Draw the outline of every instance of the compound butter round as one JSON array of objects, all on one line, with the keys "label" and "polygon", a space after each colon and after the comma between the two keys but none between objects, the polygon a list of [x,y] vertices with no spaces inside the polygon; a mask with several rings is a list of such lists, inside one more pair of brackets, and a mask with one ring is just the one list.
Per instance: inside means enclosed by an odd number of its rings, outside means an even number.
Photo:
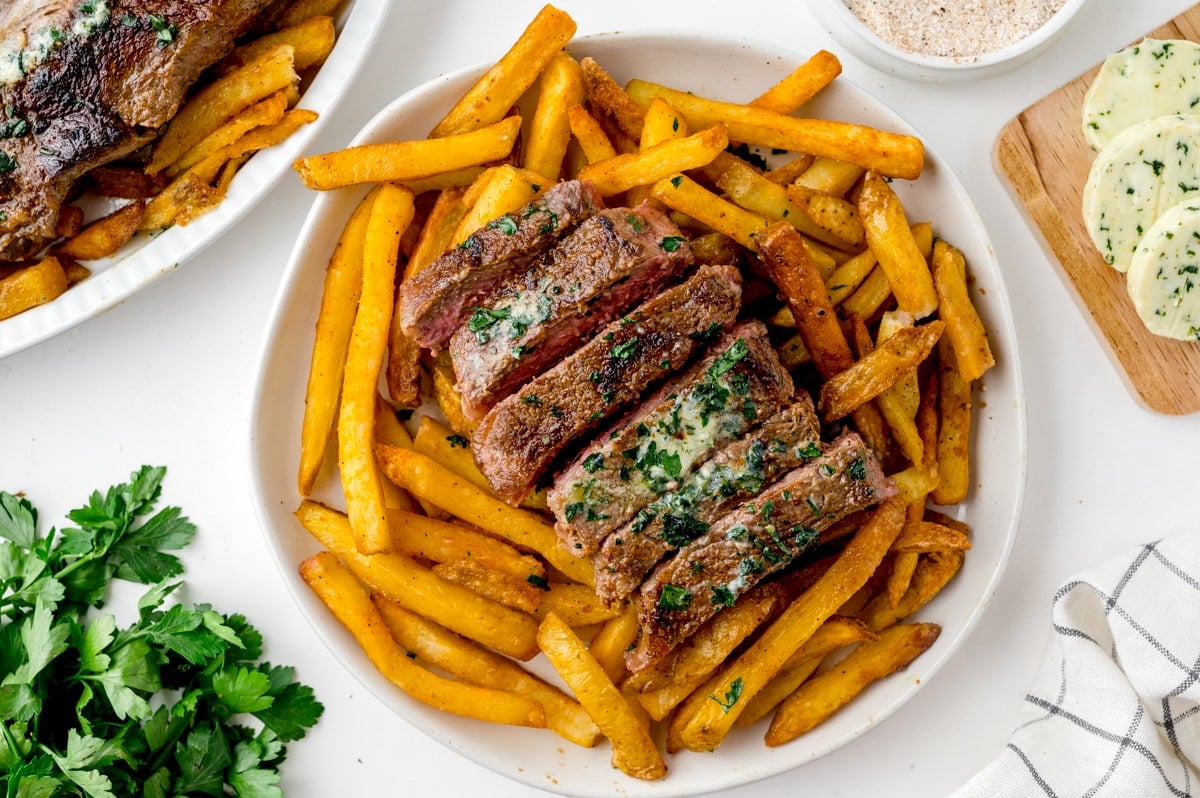
[{"label": "compound butter round", "polygon": [[1131,260],[1127,275],[1127,288],[1139,317],[1150,331],[1157,335],[1182,340],[1200,341],[1200,202],[1185,201],[1165,211],[1147,232]]},{"label": "compound butter round", "polygon": [[1141,121],[1118,134],[1095,158],[1083,191],[1083,217],[1088,233],[1107,263],[1124,273],[1144,234],[1163,212],[1194,195],[1200,196],[1200,116],[1171,114]]},{"label": "compound butter round", "polygon": [[1084,100],[1082,119],[1084,139],[1095,150],[1101,150],[1121,131],[1145,119],[1166,114],[1200,112],[1200,44],[1186,40],[1158,40],[1148,38],[1107,57],[1089,88]]}]

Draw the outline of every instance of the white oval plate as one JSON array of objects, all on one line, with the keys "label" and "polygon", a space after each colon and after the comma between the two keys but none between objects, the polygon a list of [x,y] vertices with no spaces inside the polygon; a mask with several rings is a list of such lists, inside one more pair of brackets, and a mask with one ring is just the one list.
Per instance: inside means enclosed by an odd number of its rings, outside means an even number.
[{"label": "white oval plate", "polygon": [[87,264],[93,276],[72,287],[57,299],[0,322],[0,358],[12,354],[65,331],[109,309],[177,267],[216,240],[262,200],[316,136],[354,82],[391,5],[393,0],[348,0],[337,18],[339,36],[333,51],[304,92],[299,105],[319,113],[318,119],[298,130],[284,142],[256,154],[242,167],[221,204],[185,227],[175,226],[155,236],[139,235],[114,256]]},{"label": "white oval plate", "polygon": [[[878,683],[823,725],[785,746],[769,750],[762,741],[763,728],[737,729],[716,753],[669,756],[670,772],[662,782],[639,782],[613,769],[607,744],[589,750],[569,745],[548,731],[492,726],[441,713],[415,702],[385,680],[298,577],[296,564],[320,548],[291,515],[300,500],[295,485],[305,382],[325,267],[341,228],[363,191],[349,190],[320,195],[314,203],[287,268],[261,359],[251,420],[250,461],[253,501],[284,581],[316,633],[354,675],[401,718],[463,755],[520,782],[574,796],[677,796],[711,792],[770,776],[809,762],[864,733],[904,703],[933,675],[966,635],[993,593],[1013,543],[1025,480],[1025,420],[1016,341],[1004,283],[984,227],[963,187],[936,154],[929,153],[926,172],[916,183],[894,182],[914,220],[932,220],[936,232],[964,251],[974,275],[980,309],[990,330],[999,365],[987,374],[975,434],[974,491],[960,515],[972,525],[974,543],[961,574],[919,614],[944,628],[935,645],[903,672]],[[791,70],[804,57],[743,39],[677,32],[607,34],[582,38],[568,48],[578,57],[590,53],[621,81],[637,76],[720,98],[747,101]],[[354,144],[423,136],[482,70],[473,68],[442,77],[399,98],[376,116],[356,138]],[[813,104],[812,113],[912,133],[912,129],[889,109],[841,79]],[[325,485],[330,500],[338,501],[336,485]],[[533,663],[546,673],[541,657]]]}]

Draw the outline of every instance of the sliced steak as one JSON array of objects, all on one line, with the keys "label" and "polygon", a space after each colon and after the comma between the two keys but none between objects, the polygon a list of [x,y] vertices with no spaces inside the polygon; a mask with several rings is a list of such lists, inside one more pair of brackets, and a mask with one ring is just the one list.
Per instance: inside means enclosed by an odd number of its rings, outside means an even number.
[{"label": "sliced steak", "polygon": [[201,3],[178,0],[111,0],[86,4],[73,0],[21,1],[0,4],[0,176],[0,261],[28,258],[54,237],[59,211],[76,181],[88,170],[130,154],[149,141],[174,114],[200,74],[231,50],[236,37],[246,30],[271,0],[210,0]]},{"label": "sliced steak", "polygon": [[509,277],[527,270],[531,262],[557,244],[561,236],[604,207],[602,199],[587,182],[566,181],[554,186],[523,209],[492,220],[401,285],[399,298],[401,326],[406,334],[422,346],[437,351],[443,348],[453,334],[479,304],[485,301]]},{"label": "sliced steak", "polygon": [[803,391],[800,397],[742,438],[728,444],[681,482],[678,488],[662,495],[640,510],[621,528],[607,537],[594,557],[596,592],[609,606],[632,594],[658,562],[673,551],[707,532],[712,523],[731,509],[760,493],[762,489],[783,474],[819,456],[823,448],[819,442],[820,427],[811,398]]},{"label": "sliced steak", "polygon": [[784,476],[752,500],[718,519],[704,535],[685,546],[656,569],[635,597],[641,632],[635,648],[626,654],[626,665],[634,672],[660,659],[707,620],[766,577],[781,570],[816,545],[822,532],[846,515],[868,507],[895,494],[897,488],[884,475],[877,460],[855,432],[842,434],[820,457]]},{"label": "sliced steak", "polygon": [[700,269],[692,278],[653,297],[630,314],[630,321],[614,321],[580,349],[496,405],[479,424],[472,439],[476,462],[499,496],[512,503],[519,502],[556,457],[574,441],[638,397],[664,377],[683,367],[701,345],[700,333],[731,326],[740,308],[741,276],[733,267],[711,266]]},{"label": "sliced steak", "polygon": [[623,420],[618,428],[594,441],[558,477],[546,500],[556,519],[556,531],[572,551],[580,556],[594,554],[608,535],[621,527],[658,496],[673,489],[719,447],[740,437],[763,417],[770,416],[790,400],[794,391],[791,377],[779,361],[761,321],[742,322],[707,349],[704,357],[682,374],[673,378]]},{"label": "sliced steak", "polygon": [[650,205],[635,209],[606,209],[582,222],[528,270],[504,281],[489,299],[479,304],[451,339],[449,346],[466,415],[473,420],[482,417],[492,405],[590,339],[598,329],[683,277],[692,260],[690,245],[669,218]]}]

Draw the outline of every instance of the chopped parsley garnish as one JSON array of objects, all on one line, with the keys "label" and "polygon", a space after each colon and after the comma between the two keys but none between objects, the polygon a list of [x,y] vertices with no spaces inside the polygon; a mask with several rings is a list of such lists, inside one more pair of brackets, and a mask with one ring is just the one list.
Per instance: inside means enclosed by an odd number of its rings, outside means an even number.
[{"label": "chopped parsley garnish", "polygon": [[604,465],[604,458],[601,453],[597,452],[589,455],[582,463],[582,467],[589,473],[594,473],[602,469]]},{"label": "chopped parsley garnish", "polygon": [[538,234],[543,235],[554,233],[558,228],[559,219],[556,213],[547,210],[546,212],[549,218],[539,229]]},{"label": "chopped parsley garnish", "polygon": [[469,448],[469,440],[463,436],[457,434],[446,436],[446,440],[449,444],[451,448],[461,447],[462,448]]},{"label": "chopped parsley garnish", "polygon": [[545,578],[537,574],[529,574],[526,578],[526,582],[543,590],[549,590],[549,583]]},{"label": "chopped parsley garnish", "polygon": [[668,236],[661,239],[660,244],[661,248],[667,252],[675,252],[687,241],[683,237],[677,236]]},{"label": "chopped parsley garnish", "polygon": [[476,334],[476,338],[479,343],[486,343],[491,337],[490,329],[499,322],[510,318],[511,312],[508,307],[492,309],[476,307],[467,321],[467,329]]},{"label": "chopped parsley garnish", "polygon": [[493,220],[486,225],[488,229],[494,229],[498,230],[506,235],[514,235],[518,230],[518,224],[514,219],[506,215]]},{"label": "chopped parsley garnish", "polygon": [[659,535],[662,540],[674,548],[680,548],[699,537],[708,530],[709,525],[692,515],[669,513],[663,516],[662,530]]},{"label": "chopped parsley garnish", "polygon": [[814,441],[808,443],[803,447],[798,450],[798,454],[802,457],[807,458],[814,458],[820,456],[820,451],[819,444]]},{"label": "chopped parsley garnish", "polygon": [[626,217],[627,221],[633,229],[635,233],[642,233],[644,229],[642,220],[638,215],[630,213]]},{"label": "chopped parsley garnish", "polygon": [[148,14],[147,19],[154,31],[156,32],[155,43],[158,48],[164,48],[174,41],[177,34],[177,27],[173,24],[168,23],[164,16],[155,14]]},{"label": "chopped parsley garnish", "polygon": [[729,587],[722,585],[712,587],[712,603],[726,607],[733,606],[736,600],[734,592]]},{"label": "chopped parsley garnish", "polygon": [[737,677],[731,682],[729,688],[726,692],[723,700],[718,698],[714,695],[709,695],[710,698],[720,705],[726,714],[736,705],[741,696],[743,688],[743,681],[741,677]]},{"label": "chopped parsley garnish", "polygon": [[622,360],[627,360],[635,354],[639,345],[639,339],[635,337],[629,340],[615,346],[611,349],[611,355],[616,358]]},{"label": "chopped parsley garnish", "polygon": [[693,597],[692,593],[685,588],[668,583],[664,584],[658,600],[658,608],[674,611],[682,611],[687,609]]},{"label": "chopped parsley garnish", "polygon": [[863,458],[859,457],[848,466],[847,473],[850,478],[856,481],[860,481],[866,479],[867,475],[867,467]]},{"label": "chopped parsley garnish", "polygon": [[566,505],[564,509],[564,513],[565,519],[570,522],[585,510],[585,502],[574,502]]},{"label": "chopped parsley garnish", "polygon": [[540,397],[535,394],[529,394],[522,397],[522,402],[534,406],[541,406],[541,401]]},{"label": "chopped parsley garnish", "polygon": [[677,175],[670,178],[671,185],[675,188],[679,188],[682,183],[683,179],[683,175]]},{"label": "chopped parsley garnish", "polygon": [[16,160],[3,150],[0,150],[0,174],[6,174],[15,171],[18,165]]},{"label": "chopped parsley garnish", "polygon": [[[0,139],[13,138],[19,137],[25,135],[29,129],[28,123],[25,119],[18,117],[12,117],[0,125]],[[12,110],[10,106],[9,112],[11,116]]]},{"label": "chopped parsley garnish", "polygon": [[691,334],[691,338],[702,343],[709,343],[715,340],[721,334],[723,327],[718,323],[712,322],[705,330]]}]

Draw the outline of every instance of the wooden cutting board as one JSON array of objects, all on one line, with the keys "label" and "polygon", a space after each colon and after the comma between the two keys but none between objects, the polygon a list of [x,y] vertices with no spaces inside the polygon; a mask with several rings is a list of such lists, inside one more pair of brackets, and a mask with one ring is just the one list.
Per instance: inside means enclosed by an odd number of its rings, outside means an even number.
[{"label": "wooden cutting board", "polygon": [[[1125,276],[1106,265],[1086,232],[1081,213],[1081,197],[1094,154],[1083,138],[1081,124],[1082,100],[1100,65],[1091,69],[1024,110],[1005,125],[996,143],[995,154],[998,167],[1056,258],[1136,396],[1152,410],[1177,415],[1200,412],[1200,342],[1184,342],[1158,337],[1148,332],[1136,314],[1126,291]],[[1200,4],[1145,35],[1160,39],[1187,39],[1200,41]]]}]

